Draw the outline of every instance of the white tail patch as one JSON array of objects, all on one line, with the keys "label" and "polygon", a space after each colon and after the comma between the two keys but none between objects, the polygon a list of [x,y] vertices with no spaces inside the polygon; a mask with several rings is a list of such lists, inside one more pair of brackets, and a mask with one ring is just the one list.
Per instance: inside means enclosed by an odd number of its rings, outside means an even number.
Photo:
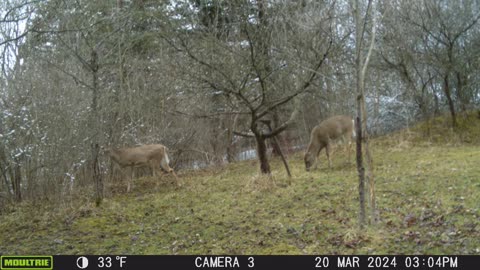
[{"label": "white tail patch", "polygon": [[167,153],[165,150],[165,160],[167,165],[169,165],[170,161]]},{"label": "white tail patch", "polygon": [[352,138],[356,138],[356,131],[355,124],[355,120],[352,119],[352,128],[353,126],[352,131]]}]

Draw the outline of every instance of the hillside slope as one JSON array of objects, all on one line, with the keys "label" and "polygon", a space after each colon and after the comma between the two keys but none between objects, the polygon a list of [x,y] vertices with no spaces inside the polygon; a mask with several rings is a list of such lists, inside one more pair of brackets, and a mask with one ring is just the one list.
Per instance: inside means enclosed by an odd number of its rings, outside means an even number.
[{"label": "hillside slope", "polygon": [[[272,160],[276,187],[264,188],[251,183],[259,179],[256,161],[240,162],[219,168],[180,174],[186,184],[182,188],[150,178],[136,179],[134,190],[129,194],[117,194],[107,198],[99,208],[86,196],[58,205],[37,205],[25,204],[0,218],[0,254],[264,254],[480,254],[480,169],[480,146],[475,141],[465,145],[453,138],[454,143],[425,141],[416,135],[423,130],[422,125],[411,131],[373,140],[372,145],[375,167],[377,203],[380,222],[360,232],[357,225],[358,205],[358,179],[354,163],[346,164],[346,155],[339,146],[332,159],[334,166],[328,170],[323,151],[319,168],[309,173],[305,172],[301,152],[289,157],[293,178],[290,186],[280,160]],[[85,194],[93,194],[92,190],[83,190]]]}]

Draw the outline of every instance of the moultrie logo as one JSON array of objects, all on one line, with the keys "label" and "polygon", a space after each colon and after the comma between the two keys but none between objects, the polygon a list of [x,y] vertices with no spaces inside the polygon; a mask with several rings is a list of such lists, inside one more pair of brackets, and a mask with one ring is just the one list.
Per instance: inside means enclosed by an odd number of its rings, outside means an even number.
[{"label": "moultrie logo", "polygon": [[1,260],[0,269],[5,270],[3,269],[16,270],[37,270],[35,269],[49,270],[53,269],[53,256],[1,256]]}]

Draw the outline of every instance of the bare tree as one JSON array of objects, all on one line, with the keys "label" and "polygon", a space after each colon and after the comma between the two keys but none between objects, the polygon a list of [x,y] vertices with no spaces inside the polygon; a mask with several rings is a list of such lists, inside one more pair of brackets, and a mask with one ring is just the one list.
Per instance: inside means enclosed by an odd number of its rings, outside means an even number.
[{"label": "bare tree", "polygon": [[443,94],[446,98],[452,121],[452,127],[457,127],[457,115],[456,103],[465,111],[472,97],[468,92],[472,93],[470,81],[473,63],[471,59],[474,54],[475,50],[471,43],[474,38],[473,32],[478,31],[478,23],[480,15],[475,7],[475,1],[467,1],[463,3],[446,1],[403,1],[391,6],[405,23],[404,27],[413,29],[408,33],[417,39],[416,50],[411,52],[424,61],[426,65],[431,66],[436,74],[429,77],[435,77],[435,82],[442,85]]},{"label": "bare tree", "polygon": [[[356,141],[357,149],[357,168],[359,176],[360,223],[361,228],[366,222],[365,199],[365,182],[369,183],[369,200],[372,211],[372,217],[376,213],[373,171],[373,162],[368,143],[369,139],[367,127],[367,112],[365,102],[365,76],[369,61],[375,42],[375,11],[372,7],[374,4],[373,0],[368,1],[364,18],[360,17],[361,10],[359,5],[359,1],[355,0],[353,9],[355,24],[355,47],[356,51],[355,56],[357,99],[356,133],[357,137]],[[367,55],[363,56],[363,48],[364,36],[366,32],[367,20],[368,16],[372,16],[372,30],[370,34],[370,43]],[[365,155],[367,162],[367,178],[365,178],[365,168],[363,162],[362,142],[365,143]]]},{"label": "bare tree", "polygon": [[[232,35],[233,29],[227,41],[218,39],[217,35],[183,30],[181,25],[174,26],[175,33],[166,38],[175,49],[186,55],[195,66],[187,70],[187,76],[195,78],[206,92],[201,93],[221,94],[224,113],[242,115],[239,127],[247,130],[236,130],[234,134],[255,139],[261,174],[270,174],[271,170],[268,160],[266,139],[272,139],[285,130],[295,122],[298,109],[290,107],[290,112],[280,124],[269,129],[266,124],[277,109],[290,105],[292,100],[307,90],[315,80],[333,47],[328,18],[328,12],[333,6],[325,7],[324,13],[328,20],[311,22],[316,29],[316,35],[309,38],[322,40],[315,42],[313,46],[303,53],[296,51],[299,55],[298,62],[305,60],[300,67],[294,60],[290,61],[290,54],[294,52],[287,48],[290,41],[292,46],[300,46],[294,42],[302,42],[293,36],[286,40],[282,37],[282,42],[288,43],[273,45],[270,40],[278,37],[272,36],[272,29],[291,29],[293,25],[291,21],[285,18],[274,16],[275,9],[267,10],[262,1],[258,1],[255,8],[256,13],[251,14],[252,4],[247,2],[235,7],[237,11],[236,21],[230,23],[240,26],[235,28],[236,34]],[[285,34],[292,35],[296,34],[293,29]],[[255,16],[255,22],[251,21],[251,16]],[[215,52],[215,58],[208,52]],[[203,114],[211,114],[215,112],[207,112]],[[283,7],[280,3],[277,8]],[[291,78],[289,83],[286,78]]]}]

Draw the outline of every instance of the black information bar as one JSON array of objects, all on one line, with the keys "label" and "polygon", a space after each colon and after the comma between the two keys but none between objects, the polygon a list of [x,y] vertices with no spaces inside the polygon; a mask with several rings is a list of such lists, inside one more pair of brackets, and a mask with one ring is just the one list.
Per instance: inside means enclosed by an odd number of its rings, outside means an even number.
[{"label": "black information bar", "polygon": [[480,255],[445,255],[441,256],[435,255],[429,256],[425,255],[417,256],[413,255],[409,256],[401,255],[396,256],[388,255],[384,256],[378,255],[363,255],[359,256],[351,255],[344,256],[340,255],[303,255],[299,256],[281,255],[160,255],[80,255],[76,256],[68,255],[53,256],[53,269],[65,270],[74,269],[100,270],[163,269],[181,270],[192,269],[255,269],[259,270],[268,269],[290,269],[294,270],[309,269],[396,269],[458,269],[462,270],[473,269],[480,269]]}]

